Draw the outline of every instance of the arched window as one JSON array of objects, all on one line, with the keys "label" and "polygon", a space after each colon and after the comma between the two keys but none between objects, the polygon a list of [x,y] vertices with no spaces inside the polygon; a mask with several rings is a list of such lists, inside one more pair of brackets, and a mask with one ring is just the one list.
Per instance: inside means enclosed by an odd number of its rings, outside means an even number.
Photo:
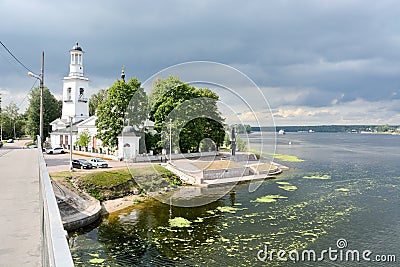
[{"label": "arched window", "polygon": [[85,103],[87,102],[87,98],[84,97],[84,88],[80,87],[82,88],[79,88],[79,94],[78,101],[81,102],[85,102]]},{"label": "arched window", "polygon": [[70,86],[68,89],[67,87],[67,100],[70,101],[71,101],[71,90],[72,90]]}]

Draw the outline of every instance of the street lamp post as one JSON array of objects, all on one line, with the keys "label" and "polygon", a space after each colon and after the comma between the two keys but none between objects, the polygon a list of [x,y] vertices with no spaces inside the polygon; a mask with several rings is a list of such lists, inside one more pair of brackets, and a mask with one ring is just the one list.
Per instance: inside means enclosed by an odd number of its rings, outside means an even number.
[{"label": "street lamp post", "polygon": [[43,141],[43,99],[44,81],[44,50],[42,53],[42,57],[41,74],[39,75],[37,75],[31,72],[28,72],[28,75],[37,79],[40,81],[40,124],[39,128],[40,143],[43,148]]}]

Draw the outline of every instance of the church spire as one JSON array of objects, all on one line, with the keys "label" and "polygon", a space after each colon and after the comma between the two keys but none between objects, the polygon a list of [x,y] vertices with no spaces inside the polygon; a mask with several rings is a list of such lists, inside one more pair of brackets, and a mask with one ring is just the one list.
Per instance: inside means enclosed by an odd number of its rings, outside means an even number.
[{"label": "church spire", "polygon": [[121,76],[122,81],[124,81],[125,83],[125,78],[124,65],[122,65]]}]

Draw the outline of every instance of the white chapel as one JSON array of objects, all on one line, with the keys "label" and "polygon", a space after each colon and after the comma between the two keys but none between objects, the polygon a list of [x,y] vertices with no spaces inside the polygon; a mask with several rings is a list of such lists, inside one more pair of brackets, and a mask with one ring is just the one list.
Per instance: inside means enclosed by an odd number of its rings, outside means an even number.
[{"label": "white chapel", "polygon": [[[89,84],[89,79],[84,76],[83,63],[83,49],[76,43],[70,51],[70,63],[68,76],[64,77],[63,82],[62,111],[61,118],[57,119],[50,123],[52,130],[50,134],[50,142],[52,147],[63,147],[68,149],[72,146],[73,150],[77,150],[98,156],[102,154],[110,154],[109,148],[102,146],[102,141],[96,138],[97,129],[95,125],[97,116],[89,116],[88,90]],[[118,149],[115,155],[109,155],[115,158],[128,160],[136,157],[139,150],[139,139],[141,138],[131,134],[121,134],[118,138]],[[90,134],[90,141],[88,147],[82,148],[74,146],[80,134],[85,131]]]}]

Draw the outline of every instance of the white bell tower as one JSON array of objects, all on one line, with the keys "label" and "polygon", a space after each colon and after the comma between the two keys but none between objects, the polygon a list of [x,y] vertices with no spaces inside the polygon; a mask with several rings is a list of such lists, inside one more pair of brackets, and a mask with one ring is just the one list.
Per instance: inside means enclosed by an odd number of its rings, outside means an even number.
[{"label": "white bell tower", "polygon": [[75,46],[70,50],[70,70],[68,76],[64,77],[63,82],[63,96],[62,115],[61,119],[69,121],[71,116],[74,123],[83,120],[89,117],[89,112],[87,92],[89,80],[88,78],[84,77],[83,66],[83,51],[81,47],[80,48],[77,41]]}]

